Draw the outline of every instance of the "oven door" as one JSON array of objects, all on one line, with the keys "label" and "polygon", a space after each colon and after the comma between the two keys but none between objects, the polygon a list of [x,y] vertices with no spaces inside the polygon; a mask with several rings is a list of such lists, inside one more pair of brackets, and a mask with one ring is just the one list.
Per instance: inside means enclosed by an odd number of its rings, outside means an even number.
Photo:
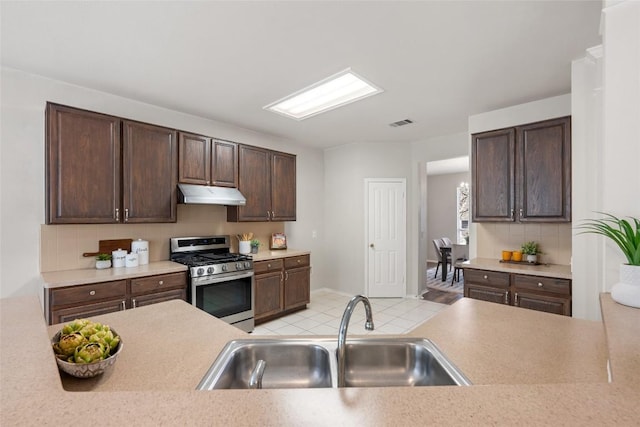
[{"label": "oven door", "polygon": [[254,304],[254,271],[243,271],[245,272],[231,273],[217,276],[193,278],[191,282],[191,303],[204,311],[229,323],[237,326],[244,330],[253,330]]}]

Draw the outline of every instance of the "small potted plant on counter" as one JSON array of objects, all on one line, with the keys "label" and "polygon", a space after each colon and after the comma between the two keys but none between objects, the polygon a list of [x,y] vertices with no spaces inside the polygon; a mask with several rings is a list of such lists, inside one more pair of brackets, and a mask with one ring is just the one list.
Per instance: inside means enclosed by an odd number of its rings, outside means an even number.
[{"label": "small potted plant on counter", "polygon": [[250,243],[251,249],[251,253],[253,254],[257,254],[260,245],[260,241],[256,239],[252,239]]},{"label": "small potted plant on counter", "polygon": [[539,248],[537,243],[533,241],[530,241],[523,244],[521,248],[522,255],[526,255],[526,261],[533,264],[537,263],[537,255],[540,253]]},{"label": "small potted plant on counter", "polygon": [[103,269],[110,268],[111,266],[111,256],[110,254],[102,253],[103,254],[98,254],[96,257],[96,269]]}]

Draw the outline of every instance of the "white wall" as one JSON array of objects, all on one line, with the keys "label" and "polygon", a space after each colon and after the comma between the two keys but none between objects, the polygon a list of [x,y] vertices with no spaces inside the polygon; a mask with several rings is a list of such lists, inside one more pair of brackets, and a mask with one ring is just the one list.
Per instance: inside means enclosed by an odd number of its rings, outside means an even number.
[{"label": "white wall", "polygon": [[[409,144],[387,143],[355,143],[325,150],[325,225],[326,235],[325,239],[327,274],[327,287],[351,294],[364,293],[366,289],[365,276],[365,256],[367,245],[365,241],[364,178],[403,178],[407,180],[407,189],[415,178],[411,176],[409,167],[410,151]],[[408,224],[407,231],[407,254],[416,244],[413,228]],[[409,279],[407,283],[407,294],[415,294],[417,287],[417,281],[413,282]],[[407,262],[409,272],[413,266],[409,258]]]},{"label": "white wall", "polygon": [[39,241],[40,225],[44,223],[45,180],[44,175],[44,112],[46,100],[99,112],[203,134],[297,154],[298,222],[285,225],[290,247],[312,250],[312,287],[323,287],[315,283],[323,281],[322,241],[311,238],[311,230],[317,230],[319,237],[324,234],[322,215],[324,203],[322,188],[323,177],[322,152],[253,131],[165,109],[151,105],[2,67],[0,71],[0,118],[2,126],[0,133],[0,297],[40,293],[39,266]]}]

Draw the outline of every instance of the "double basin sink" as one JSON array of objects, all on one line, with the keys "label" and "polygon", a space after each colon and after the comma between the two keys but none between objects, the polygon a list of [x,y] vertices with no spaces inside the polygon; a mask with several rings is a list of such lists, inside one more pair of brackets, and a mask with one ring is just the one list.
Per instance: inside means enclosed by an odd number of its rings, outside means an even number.
[{"label": "double basin sink", "polygon": [[[198,385],[199,390],[254,388],[252,378],[259,361],[266,361],[261,378],[261,388],[336,388],[338,383],[337,343],[334,338],[285,339],[244,339],[229,342]],[[350,338],[345,345],[345,387],[429,386],[448,385],[470,385],[471,383],[464,375],[430,340],[421,338]]]}]

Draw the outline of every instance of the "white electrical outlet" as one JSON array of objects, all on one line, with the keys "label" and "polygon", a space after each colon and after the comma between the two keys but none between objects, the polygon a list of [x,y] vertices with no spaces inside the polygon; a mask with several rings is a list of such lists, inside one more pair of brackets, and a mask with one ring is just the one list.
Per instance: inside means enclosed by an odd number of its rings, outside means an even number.
[{"label": "white electrical outlet", "polygon": [[312,230],[311,237],[313,238],[317,238],[317,232],[316,230]]}]

